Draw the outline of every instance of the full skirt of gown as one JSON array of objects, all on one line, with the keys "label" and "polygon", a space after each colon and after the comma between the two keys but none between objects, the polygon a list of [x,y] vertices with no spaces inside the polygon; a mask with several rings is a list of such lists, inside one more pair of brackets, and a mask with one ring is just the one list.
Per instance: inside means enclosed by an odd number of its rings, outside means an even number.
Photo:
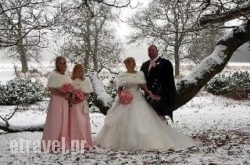
[{"label": "full skirt of gown", "polygon": [[[41,148],[44,151],[55,151],[57,147],[58,147],[56,143],[53,142],[58,141],[59,141],[60,145],[59,149],[63,149],[67,150],[70,149],[69,132],[69,105],[68,100],[60,96],[52,95],[50,99],[47,116],[46,119],[43,132]],[[55,144],[55,146],[51,145]]]},{"label": "full skirt of gown", "polygon": [[196,142],[191,139],[190,137],[186,136],[180,132],[166,124],[156,113],[152,108],[145,100],[142,94],[137,90],[129,90],[133,95],[133,101],[129,104],[121,104],[118,98],[116,98],[115,102],[109,111],[105,119],[104,125],[96,136],[95,141],[96,145],[108,149],[115,149],[132,151],[141,150],[168,150],[170,149],[179,150],[191,147],[196,145]]},{"label": "full skirt of gown", "polygon": [[[81,147],[88,148],[93,146],[93,144],[91,132],[91,127],[89,113],[85,113],[84,110],[84,108],[89,108],[85,106],[87,106],[87,102],[86,101],[73,105],[70,109],[70,141],[72,142],[74,140],[79,140],[79,143],[84,142],[84,144],[82,144],[79,146],[73,146],[70,147],[76,148]],[[71,143],[72,144],[70,145],[75,145],[73,144]]]}]

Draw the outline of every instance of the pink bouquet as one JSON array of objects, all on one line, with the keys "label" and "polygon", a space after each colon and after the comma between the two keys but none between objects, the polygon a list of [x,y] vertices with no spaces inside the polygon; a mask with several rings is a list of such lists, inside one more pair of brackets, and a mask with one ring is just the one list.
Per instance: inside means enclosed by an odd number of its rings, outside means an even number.
[{"label": "pink bouquet", "polygon": [[132,102],[133,96],[130,92],[126,90],[122,90],[121,93],[120,98],[120,102],[123,104],[130,104]]},{"label": "pink bouquet", "polygon": [[60,92],[65,93],[63,94],[70,93],[73,91],[73,87],[71,83],[65,83],[67,84],[63,84],[61,88],[59,88]]},{"label": "pink bouquet", "polygon": [[85,96],[83,92],[81,91],[77,91],[75,94],[75,99],[80,102],[84,100],[85,98]]},{"label": "pink bouquet", "polygon": [[71,101],[73,104],[77,104],[81,102],[85,99],[85,95],[82,91],[78,90],[73,92]]}]

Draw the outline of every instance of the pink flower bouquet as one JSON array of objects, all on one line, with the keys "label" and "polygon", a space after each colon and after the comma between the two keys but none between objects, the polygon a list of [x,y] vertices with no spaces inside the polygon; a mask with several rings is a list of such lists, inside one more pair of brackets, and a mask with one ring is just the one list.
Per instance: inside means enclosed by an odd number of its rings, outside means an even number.
[{"label": "pink flower bouquet", "polygon": [[63,84],[62,87],[59,88],[60,92],[65,93],[63,94],[71,93],[73,91],[73,87],[71,83],[65,83],[67,84]]},{"label": "pink flower bouquet", "polygon": [[75,90],[75,92],[74,90],[70,99],[70,104],[71,106],[75,104],[77,104],[85,100],[86,98],[85,93],[80,90]]},{"label": "pink flower bouquet", "polygon": [[132,102],[133,96],[130,92],[126,90],[122,90],[121,93],[120,98],[120,102],[123,104],[130,104]]},{"label": "pink flower bouquet", "polygon": [[84,100],[85,98],[85,96],[83,92],[81,91],[77,91],[75,94],[75,99],[80,102]]}]

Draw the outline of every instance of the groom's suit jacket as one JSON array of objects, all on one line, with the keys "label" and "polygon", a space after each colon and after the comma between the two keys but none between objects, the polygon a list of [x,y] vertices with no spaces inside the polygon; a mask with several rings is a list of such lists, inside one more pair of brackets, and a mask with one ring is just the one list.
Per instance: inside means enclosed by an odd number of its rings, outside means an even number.
[{"label": "groom's suit jacket", "polygon": [[154,68],[153,66],[149,71],[150,60],[147,61],[142,64],[141,69],[145,76],[149,90],[151,90],[153,94],[155,94],[161,97],[161,101],[152,100],[146,93],[145,96],[146,99],[156,112],[160,115],[164,116],[168,116],[172,119],[173,115],[173,111],[176,93],[176,89],[175,84],[173,73],[173,68],[172,63],[168,60],[160,57],[156,60]]}]

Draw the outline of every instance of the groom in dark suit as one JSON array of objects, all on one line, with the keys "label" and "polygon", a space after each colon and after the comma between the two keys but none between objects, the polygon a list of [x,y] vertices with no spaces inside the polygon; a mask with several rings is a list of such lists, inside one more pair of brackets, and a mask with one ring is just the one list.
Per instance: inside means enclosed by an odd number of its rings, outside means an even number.
[{"label": "groom in dark suit", "polygon": [[151,59],[143,63],[140,70],[144,73],[147,83],[147,85],[149,89],[154,95],[158,96],[157,99],[153,99],[147,95],[145,92],[145,97],[148,102],[154,109],[158,115],[164,119],[165,119],[165,116],[169,116],[172,120],[173,118],[173,111],[176,93],[176,89],[175,84],[173,73],[173,68],[172,64],[169,60],[162,58],[158,56],[158,50],[156,46],[154,45],[150,45],[148,49],[148,56]]}]

